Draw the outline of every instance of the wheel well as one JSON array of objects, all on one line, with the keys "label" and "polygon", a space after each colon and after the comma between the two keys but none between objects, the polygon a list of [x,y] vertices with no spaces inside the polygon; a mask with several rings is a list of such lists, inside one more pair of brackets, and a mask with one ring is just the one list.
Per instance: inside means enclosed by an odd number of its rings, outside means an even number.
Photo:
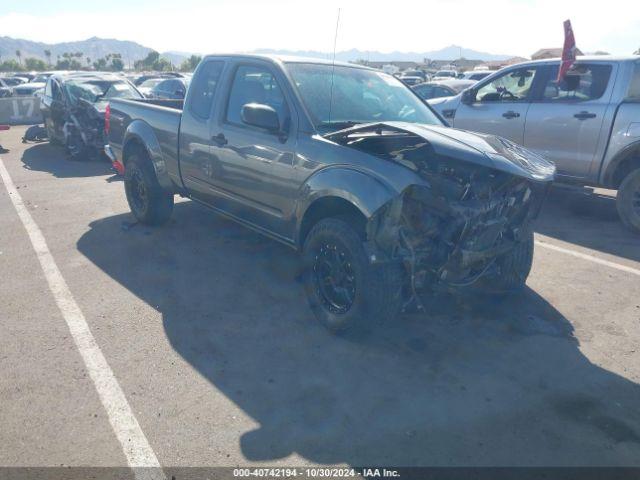
[{"label": "wheel well", "polygon": [[625,154],[625,158],[619,162],[612,176],[611,181],[612,186],[617,189],[620,185],[628,173],[640,167],[640,145],[637,145],[635,148]]},{"label": "wheel well", "polygon": [[308,234],[314,226],[320,221],[326,218],[345,218],[349,220],[349,224],[354,228],[364,241],[366,237],[366,218],[362,212],[354,205],[345,199],[338,197],[324,197],[315,201],[309,206],[304,215],[301,225],[298,240],[299,245],[303,245]]},{"label": "wheel well", "polygon": [[145,152],[145,148],[143,144],[138,139],[134,138],[126,143],[124,147],[123,152],[122,158],[123,160],[123,164],[126,165],[129,157],[134,151],[140,151]]}]

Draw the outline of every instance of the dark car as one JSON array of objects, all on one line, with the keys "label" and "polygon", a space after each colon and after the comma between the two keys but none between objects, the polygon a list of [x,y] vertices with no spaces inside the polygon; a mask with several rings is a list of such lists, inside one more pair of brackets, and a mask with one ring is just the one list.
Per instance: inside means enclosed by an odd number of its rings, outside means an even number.
[{"label": "dark car", "polygon": [[108,100],[115,98],[143,98],[132,83],[125,79],[111,74],[78,74],[53,75],[48,78],[41,102],[41,110],[50,142],[65,145],[70,156],[74,159],[82,159],[102,151],[104,144],[104,114]]},{"label": "dark car", "polygon": [[149,98],[166,99],[184,99],[190,80],[189,78],[169,78],[171,79],[166,79],[160,82],[150,89],[147,95]]},{"label": "dark car", "polygon": [[[532,224],[556,170],[551,163],[504,138],[451,129],[403,83],[383,72],[347,63],[258,55],[206,56],[196,70],[184,101],[115,99],[110,102],[106,154],[124,169],[124,189],[132,212],[139,222],[158,225],[170,220],[176,194],[189,197],[234,220],[302,252],[304,272],[301,276],[311,308],[319,320],[332,330],[372,325],[378,320],[393,317],[401,307],[420,300],[416,292],[442,290],[468,293],[470,288],[502,292],[523,288],[531,267],[534,246]],[[153,102],[175,102],[173,109]],[[165,244],[157,247],[170,250],[181,246]]]},{"label": "dark car", "polygon": [[423,100],[427,100],[435,98],[454,96],[477,82],[469,80],[443,80],[441,81],[434,81],[412,86],[412,88]]}]

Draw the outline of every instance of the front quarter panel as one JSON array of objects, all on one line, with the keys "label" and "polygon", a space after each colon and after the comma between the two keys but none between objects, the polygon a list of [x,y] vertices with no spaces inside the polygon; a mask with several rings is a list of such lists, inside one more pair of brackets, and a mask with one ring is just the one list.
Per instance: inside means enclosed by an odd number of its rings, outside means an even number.
[{"label": "front quarter panel", "polygon": [[415,173],[404,167],[389,161],[342,146],[317,136],[300,138],[296,166],[304,178],[297,193],[294,210],[296,228],[295,237],[297,241],[304,214],[313,202],[324,197],[339,197],[354,205],[366,218],[370,218],[377,210],[400,193],[411,184],[424,183]]}]

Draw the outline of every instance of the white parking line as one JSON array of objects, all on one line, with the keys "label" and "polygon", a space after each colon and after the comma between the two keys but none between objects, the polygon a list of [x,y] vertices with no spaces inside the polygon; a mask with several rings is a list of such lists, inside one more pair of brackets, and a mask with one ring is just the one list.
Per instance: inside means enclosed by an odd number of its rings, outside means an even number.
[{"label": "white parking line", "polygon": [[135,479],[161,479],[165,478],[156,455],[149,444],[122,390],[90,330],[82,311],[76,302],[49,249],[42,233],[25,206],[1,158],[0,159],[0,174],[10,198],[27,232],[55,300],[66,322],[107,414],[112,427],[121,445],[129,466],[133,468]]},{"label": "white parking line", "polygon": [[635,275],[640,276],[640,270],[621,264],[609,261],[587,254],[548,243],[540,240],[536,240],[535,244],[548,249],[556,251],[589,261],[621,271]]}]

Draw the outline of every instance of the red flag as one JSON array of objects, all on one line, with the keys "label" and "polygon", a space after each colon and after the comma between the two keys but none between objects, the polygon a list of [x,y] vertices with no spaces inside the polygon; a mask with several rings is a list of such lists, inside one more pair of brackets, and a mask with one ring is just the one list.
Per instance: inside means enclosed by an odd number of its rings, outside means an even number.
[{"label": "red flag", "polygon": [[563,23],[564,27],[564,42],[562,54],[562,59],[558,74],[557,81],[559,83],[563,80],[566,74],[576,59],[576,47],[574,35],[570,20],[567,20]]}]

